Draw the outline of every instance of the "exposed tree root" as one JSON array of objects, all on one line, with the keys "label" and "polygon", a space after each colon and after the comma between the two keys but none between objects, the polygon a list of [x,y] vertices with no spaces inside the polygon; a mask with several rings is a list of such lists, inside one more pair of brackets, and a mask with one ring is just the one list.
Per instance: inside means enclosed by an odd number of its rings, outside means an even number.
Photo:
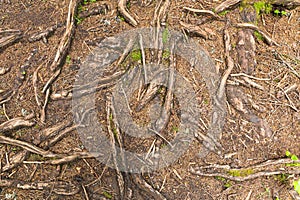
[{"label": "exposed tree root", "polygon": [[138,22],[131,16],[127,10],[126,5],[127,1],[125,0],[119,0],[118,6],[118,10],[125,19],[133,26],[134,26],[134,27],[138,25]]},{"label": "exposed tree root", "polygon": [[35,125],[35,122],[31,120],[34,116],[34,114],[31,114],[24,118],[25,117],[20,117],[14,118],[1,124],[0,125],[0,132],[4,133],[8,131],[23,127],[30,127]]},{"label": "exposed tree root", "polygon": [[78,0],[71,0],[69,6],[68,16],[67,18],[66,29],[64,35],[63,35],[59,45],[58,48],[57,52],[53,61],[50,67],[51,71],[55,71],[51,77],[47,82],[44,87],[42,92],[45,93],[50,86],[56,79],[59,75],[61,71],[62,65],[64,63],[66,55],[71,43],[71,39],[74,33],[75,25],[75,17],[77,10],[77,5],[78,7],[80,1]]},{"label": "exposed tree root", "polygon": [[0,52],[6,47],[13,44],[23,37],[22,34],[23,33],[19,30],[15,30],[11,29],[7,30],[1,30],[0,28],[0,36],[3,36],[0,39]]},{"label": "exposed tree root", "polygon": [[[211,165],[192,168],[190,170],[191,173],[197,175],[211,177],[215,177],[219,176],[225,178],[229,180],[238,181],[245,181],[255,179],[260,177],[267,176],[282,174],[292,174],[296,175],[300,174],[300,170],[292,167],[287,166],[295,164],[300,164],[300,161],[294,161],[289,158],[286,159],[270,160],[245,168],[232,168],[228,165]],[[270,170],[271,167],[274,170]]]},{"label": "exposed tree root", "polygon": [[81,18],[86,18],[91,16],[100,14],[107,13],[107,10],[111,10],[112,6],[110,2],[108,1],[104,1],[102,2],[101,0],[102,5],[95,7],[94,7],[90,9],[79,13],[78,17]]},{"label": "exposed tree root", "polygon": [[221,19],[221,17],[215,13],[209,10],[201,10],[187,7],[183,7],[183,9],[187,10],[192,12],[201,14],[211,16],[216,19]]},{"label": "exposed tree root", "polygon": [[201,28],[198,26],[193,25],[185,23],[181,21],[180,20],[180,25],[189,32],[201,37],[207,40],[207,39],[211,40],[215,39],[216,34],[210,29],[208,28]]},{"label": "exposed tree root", "polygon": [[241,2],[241,0],[227,0],[223,2],[215,8],[215,12],[218,13],[228,9],[235,6]]},{"label": "exposed tree root", "polygon": [[107,98],[106,107],[107,121],[108,127],[107,127],[109,135],[110,142],[113,149],[112,154],[113,163],[114,165],[117,178],[118,186],[120,194],[120,198],[124,200],[125,186],[124,178],[119,168],[120,163],[117,160],[118,156],[118,152],[116,149],[116,144],[115,135],[113,131],[111,117],[111,105],[112,99],[111,95],[108,95]]},{"label": "exposed tree root", "polygon": [[35,42],[41,40],[43,40],[44,43],[46,43],[49,41],[47,40],[57,29],[58,28],[62,26],[62,24],[57,24],[55,25],[54,25],[50,27],[45,30],[35,33],[28,38],[28,41],[31,42]]},{"label": "exposed tree root", "polygon": [[50,190],[55,193],[61,195],[65,195],[69,196],[74,195],[80,191],[80,188],[76,184],[68,182],[61,181],[45,182],[27,182],[19,180],[0,179],[0,187],[15,187],[19,189],[30,190]]},{"label": "exposed tree root", "polygon": [[267,34],[262,31],[256,26],[252,24],[248,23],[239,23],[235,25],[237,26],[235,27],[242,28],[246,28],[251,29],[255,31],[256,31],[262,35],[268,45],[273,45],[273,44],[277,46],[279,46],[279,44],[272,39]]},{"label": "exposed tree root", "polygon": [[151,199],[160,200],[166,200],[166,196],[165,198],[160,192],[155,189],[149,184],[145,181],[141,175],[137,174],[132,174],[131,176],[132,180],[137,187],[145,193],[146,193],[148,198],[150,197]]}]

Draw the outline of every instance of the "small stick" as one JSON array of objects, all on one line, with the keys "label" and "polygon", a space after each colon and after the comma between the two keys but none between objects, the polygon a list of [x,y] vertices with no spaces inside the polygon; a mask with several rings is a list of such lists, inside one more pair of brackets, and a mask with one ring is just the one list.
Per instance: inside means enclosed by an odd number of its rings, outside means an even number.
[{"label": "small stick", "polygon": [[272,79],[268,78],[260,78],[256,77],[243,73],[239,73],[235,74],[230,74],[231,77],[243,76],[256,80],[264,81],[268,81]]},{"label": "small stick", "polygon": [[84,185],[82,183],[81,186],[85,195],[85,199],[88,200],[89,200],[89,197],[86,189]]},{"label": "small stick", "polygon": [[42,123],[45,123],[46,119],[46,108],[49,100],[50,92],[50,88],[48,88],[46,92],[46,94],[44,104],[41,110],[41,117],[40,119]]},{"label": "small stick", "polygon": [[158,136],[162,139],[172,148],[173,148],[173,145],[162,135],[158,132],[154,130],[149,128],[149,130],[156,134]]},{"label": "small stick", "polygon": [[34,72],[33,74],[32,81],[34,89],[35,96],[35,100],[36,100],[38,106],[41,107],[41,103],[38,97],[38,72],[42,66],[41,64]]},{"label": "small stick", "polygon": [[276,52],[276,58],[282,62],[284,64],[291,70],[294,75],[296,75],[300,80],[300,76],[296,70],[288,63],[283,59],[280,53]]},{"label": "small stick", "polygon": [[6,111],[6,107],[4,102],[3,106],[3,110],[4,114],[8,121],[9,119],[10,121],[10,119],[7,114]]},{"label": "small stick", "polygon": [[143,45],[143,39],[141,34],[139,34],[139,40],[140,38],[139,42],[142,56],[142,61],[144,76],[144,83],[147,84],[148,82],[147,76],[146,65],[145,51]]}]

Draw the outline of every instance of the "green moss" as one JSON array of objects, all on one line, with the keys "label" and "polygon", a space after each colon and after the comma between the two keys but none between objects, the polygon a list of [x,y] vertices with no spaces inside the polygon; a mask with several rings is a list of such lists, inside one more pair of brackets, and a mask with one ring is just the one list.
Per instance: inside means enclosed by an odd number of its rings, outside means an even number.
[{"label": "green moss", "polygon": [[77,16],[75,16],[75,20],[77,25],[81,23],[83,20],[84,19]]},{"label": "green moss", "polygon": [[142,54],[140,50],[135,50],[131,52],[131,57],[133,61],[140,61],[142,58]]},{"label": "green moss", "polygon": [[108,193],[110,192],[104,191],[103,194],[106,198],[111,199],[112,199],[112,194]]},{"label": "green moss", "polygon": [[43,161],[46,159],[42,156],[37,154],[30,154],[29,158],[28,159],[28,160],[33,161]]},{"label": "green moss", "polygon": [[164,44],[168,42],[170,34],[167,25],[166,27],[163,31],[162,36],[162,41]]},{"label": "green moss", "polygon": [[288,179],[288,175],[286,174],[280,174],[278,175],[274,175],[274,179],[281,182],[282,183],[287,183]]},{"label": "green moss", "polygon": [[251,169],[244,169],[242,170],[228,170],[228,174],[232,175],[230,176],[239,177],[245,177],[249,175],[254,173],[255,172]]},{"label": "green moss", "polygon": [[[297,156],[296,155],[291,153],[291,152],[287,150],[286,152],[286,156],[290,158],[292,159],[290,160],[297,161],[299,160]],[[291,164],[286,164],[286,166],[295,167],[300,167],[300,163],[289,163]]]},{"label": "green moss", "polygon": [[225,16],[228,12],[229,14],[229,10],[225,10],[217,14],[220,16]]},{"label": "green moss", "polygon": [[259,15],[263,13],[267,14],[271,13],[272,9],[272,5],[269,3],[264,2],[266,1],[258,1],[254,3],[253,6],[255,10],[257,15]]},{"label": "green moss", "polygon": [[228,180],[223,177],[218,176],[214,178],[217,178],[215,179],[222,181],[224,185],[222,185],[226,188],[228,188],[232,186],[232,182]]},{"label": "green moss", "polygon": [[176,126],[173,126],[172,129],[173,131],[178,132],[179,130],[180,129]]},{"label": "green moss", "polygon": [[165,49],[167,50],[164,50],[162,56],[164,59],[168,59],[170,57],[170,53],[169,49]]},{"label": "green moss", "polygon": [[298,181],[294,181],[293,183],[294,189],[300,196],[300,179]]},{"label": "green moss", "polygon": [[254,36],[255,36],[257,40],[259,40],[263,41],[264,39],[264,38],[261,33],[257,32],[259,31],[254,31]]},{"label": "green moss", "polygon": [[68,55],[66,57],[66,63],[69,64],[71,63],[71,57],[72,56]]}]

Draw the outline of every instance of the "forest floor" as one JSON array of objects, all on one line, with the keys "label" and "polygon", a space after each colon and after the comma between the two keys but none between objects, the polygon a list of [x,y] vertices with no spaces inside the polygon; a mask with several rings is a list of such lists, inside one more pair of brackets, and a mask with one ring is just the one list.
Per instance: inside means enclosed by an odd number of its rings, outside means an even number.
[{"label": "forest floor", "polygon": [[[300,199],[295,185],[299,184],[298,192],[300,192],[300,162],[297,157],[300,153],[300,16],[299,1],[290,1],[285,5],[260,1],[234,1],[206,0],[153,0],[135,1],[65,0],[61,1],[49,0],[0,0],[0,192],[0,199],[195,199],[228,199],[232,200],[269,199],[279,200]],[[127,136],[116,118],[124,112],[112,103],[111,95],[121,76],[133,70],[134,66],[143,66],[144,57],[147,64],[151,62],[172,66],[191,86],[185,90],[186,98],[192,93],[201,116],[193,117],[199,129],[192,136],[196,138],[190,142],[188,149],[173,162],[156,170],[137,169],[142,173],[130,173],[120,167],[116,157],[123,152],[113,148],[109,154],[99,159],[104,152],[92,152],[88,142],[83,140],[80,132],[94,120],[88,112],[96,113],[97,120],[106,127],[104,131],[112,145],[133,152],[146,154],[149,163],[161,149],[166,149],[173,145],[178,148],[173,141],[180,130],[182,108],[179,95],[169,93],[168,87],[151,87],[147,84],[136,89],[126,100],[134,120],[139,126],[148,125],[151,117],[163,117],[162,130],[148,138],[144,139]],[[145,47],[145,52],[131,48],[120,53],[119,63],[103,71],[94,70],[87,62],[100,60],[105,53],[103,49],[107,38],[145,27],[160,27],[162,38],[156,41],[163,46],[173,30],[182,34],[184,39],[201,46],[203,54],[211,56],[209,63],[204,63],[201,71],[178,55],[173,55],[171,46],[155,51]],[[89,73],[100,80],[95,96],[95,106],[89,110],[76,109],[73,90],[81,67],[91,67]],[[129,35],[123,40],[129,43],[133,37],[136,45],[141,45],[141,37]],[[151,112],[153,103],[163,105],[164,112]],[[141,101],[146,105],[141,111],[135,110]],[[212,111],[219,106],[215,118]],[[169,74],[168,84],[173,84]],[[125,113],[121,120],[127,122]],[[151,101],[144,101],[148,94]],[[89,98],[88,90],[83,93]],[[212,78],[216,83],[208,83]],[[220,126],[211,131],[213,126]]]}]

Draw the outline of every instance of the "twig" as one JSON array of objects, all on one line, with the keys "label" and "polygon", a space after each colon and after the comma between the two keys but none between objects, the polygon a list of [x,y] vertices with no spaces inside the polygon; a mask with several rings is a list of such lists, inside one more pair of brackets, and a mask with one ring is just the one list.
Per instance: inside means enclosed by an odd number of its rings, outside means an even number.
[{"label": "twig", "polygon": [[256,80],[264,81],[268,81],[272,79],[268,78],[260,78],[256,77],[243,73],[239,73],[235,74],[230,74],[231,77],[243,76]]},{"label": "twig", "polygon": [[139,34],[139,43],[141,51],[142,57],[143,72],[144,74],[144,83],[147,84],[148,82],[147,76],[146,65],[145,51],[143,45],[143,39],[141,34]]},{"label": "twig", "polygon": [[119,0],[118,5],[118,10],[121,14],[132,26],[136,27],[138,24],[138,22],[131,16],[126,8],[126,2],[128,1],[124,0]]},{"label": "twig", "polygon": [[[97,153],[87,152],[76,152],[74,153],[69,154],[71,155],[66,155],[61,158],[52,160],[45,161],[39,162],[41,163],[54,165],[58,165],[72,162],[76,160],[83,159],[92,158],[96,158],[100,156],[104,156],[103,155],[102,153],[95,152]],[[22,163],[33,163],[30,161],[25,161]]]},{"label": "twig", "polygon": [[[26,159],[30,152],[24,149],[11,157],[10,158],[6,164],[7,165],[3,166],[2,171],[7,171],[12,169],[16,167],[20,164]],[[40,144],[42,140],[43,141],[44,141],[52,137],[55,133],[60,131],[70,125],[71,124],[67,122],[63,122],[54,127],[49,128],[44,130],[39,134],[39,138],[34,141],[35,144]]]},{"label": "twig", "polygon": [[6,111],[6,107],[4,103],[3,105],[3,111],[5,116],[7,120],[11,120],[10,119],[7,114]]},{"label": "twig", "polygon": [[71,99],[73,95],[72,96],[72,92],[64,90],[61,91],[56,93],[52,93],[50,97],[52,101],[53,100],[60,100],[64,99],[65,100],[69,100]]},{"label": "twig", "polygon": [[300,1],[298,0],[272,0],[271,3],[276,5],[280,5],[288,8],[291,8],[300,6]]},{"label": "twig", "polygon": [[82,183],[81,186],[85,195],[85,199],[88,200],[89,200],[89,197],[86,189],[84,185]]},{"label": "twig", "polygon": [[41,64],[34,72],[33,74],[32,81],[34,89],[35,99],[37,103],[38,106],[41,107],[41,103],[38,96],[38,72],[42,66]]},{"label": "twig", "polygon": [[283,64],[284,64],[291,70],[294,75],[296,75],[300,80],[300,76],[296,70],[288,63],[283,59],[281,54],[277,52],[276,53],[276,59],[280,60]]},{"label": "twig", "polygon": [[298,88],[298,84],[295,83],[285,89],[283,89],[283,90],[278,92],[276,96],[278,98],[280,98],[289,93],[296,90]]},{"label": "twig", "polygon": [[46,109],[49,99],[50,92],[50,88],[48,88],[46,92],[44,104],[41,110],[41,115],[40,119],[42,123],[45,123],[46,119]]},{"label": "twig", "polygon": [[162,135],[158,132],[154,130],[149,128],[149,130],[156,134],[158,136],[162,139],[172,148],[173,148],[173,145]]}]

